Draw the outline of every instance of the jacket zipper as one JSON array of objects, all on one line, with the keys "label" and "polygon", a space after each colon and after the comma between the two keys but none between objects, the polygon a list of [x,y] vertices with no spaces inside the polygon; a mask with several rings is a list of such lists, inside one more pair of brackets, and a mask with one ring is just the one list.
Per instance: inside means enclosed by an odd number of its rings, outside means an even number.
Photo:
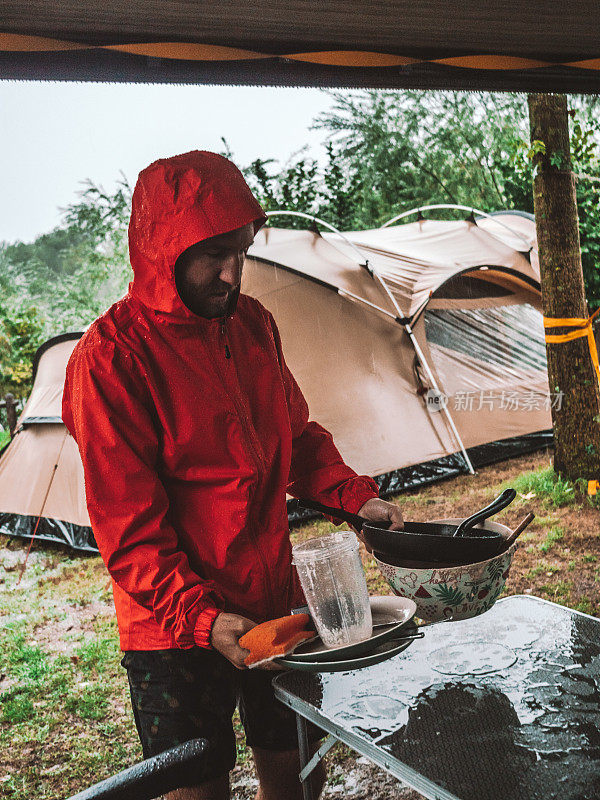
[{"label": "jacket zipper", "polygon": [[[258,467],[264,471],[266,470],[266,465],[263,458],[253,440],[251,429],[251,425],[245,410],[242,405],[235,396],[232,399],[244,428],[249,443]],[[224,338],[224,347],[226,360],[231,358],[231,353],[227,339],[226,322],[223,317],[220,327],[221,334]],[[221,375],[221,379],[226,389],[227,387]]]},{"label": "jacket zipper", "polygon": [[[241,404],[234,395],[232,399],[244,431],[259,473],[264,473],[266,466],[262,457],[254,443],[250,427],[250,423],[244,410]],[[269,580],[268,563],[263,553],[258,541],[258,537],[252,532],[251,536],[256,551],[260,560],[263,570],[264,579],[263,583],[267,591],[267,598],[272,609],[274,606],[274,599],[271,585]],[[227,340],[226,321],[223,317],[220,324],[220,332],[224,339],[225,359],[231,359],[231,352]],[[253,513],[252,517],[254,525],[258,526],[258,517]],[[226,384],[221,374],[221,380],[226,391],[228,391]]]},{"label": "jacket zipper", "polygon": [[227,359],[231,359],[231,353],[228,345],[225,319],[221,319],[221,334],[224,338],[224,342],[225,356]]}]

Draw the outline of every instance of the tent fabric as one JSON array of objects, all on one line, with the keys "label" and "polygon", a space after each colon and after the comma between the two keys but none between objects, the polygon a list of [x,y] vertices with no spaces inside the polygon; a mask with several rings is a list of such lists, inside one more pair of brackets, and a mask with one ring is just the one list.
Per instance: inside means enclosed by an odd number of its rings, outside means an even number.
[{"label": "tent fabric", "polygon": [[[335,234],[266,229],[260,232],[249,252],[241,289],[259,298],[277,319],[288,361],[309,403],[311,414],[330,430],[346,462],[372,477],[447,456],[461,449],[443,414],[429,411],[415,379],[415,351],[403,326],[389,315],[389,298],[355,253]],[[466,448],[550,429],[551,423],[538,274],[523,254],[472,222],[423,221],[374,230],[344,234],[369,258],[370,265],[391,288],[403,314],[426,311],[414,320],[414,334],[444,394]],[[464,299],[436,299],[451,282],[464,283],[473,275],[483,288],[481,297],[470,299],[471,283]],[[387,313],[345,295],[349,291]],[[465,341],[458,349],[452,340],[462,336]],[[530,236],[535,223],[526,219]],[[424,389],[432,387],[424,377]]]},{"label": "tent fabric", "polygon": [[[470,221],[448,221],[422,220],[416,222],[370,230],[343,233],[348,240],[359,248],[367,261],[372,261],[391,289],[404,316],[412,316],[426,304],[431,294],[453,275],[475,267],[498,267],[511,272],[534,286],[539,285],[539,273],[533,267],[526,255],[502,241],[499,236]],[[376,303],[391,314],[395,308],[365,268],[357,270],[357,255],[338,234],[327,232],[320,234],[309,231],[295,231],[267,228],[257,235],[251,253],[255,257],[284,266],[323,282],[336,289],[347,291]]]},{"label": "tent fabric", "polygon": [[[357,254],[338,235],[325,233],[323,235],[309,231],[290,230],[268,227],[262,229],[257,235],[251,249],[252,256],[270,263],[287,267],[302,276],[308,276],[336,291],[340,289],[362,297],[368,301],[382,305],[387,312],[395,314],[394,305],[387,299],[382,297],[381,289],[374,283],[367,269],[357,269]],[[277,280],[290,280],[278,276]]]},{"label": "tent fabric", "polygon": [[[424,221],[344,234],[360,249],[358,254],[338,235],[264,227],[257,235],[244,268],[242,290],[260,300],[274,315],[280,331],[287,362],[307,399],[312,417],[331,431],[345,461],[360,473],[375,477],[383,496],[465,471],[458,443],[444,414],[430,409],[426,392],[432,385],[384,289],[363,264],[383,274],[404,314],[415,313],[413,333],[443,393],[469,455],[483,463],[547,445],[551,425],[539,285],[536,271],[521,249],[523,235],[535,247],[535,222],[516,214],[506,216],[507,221],[519,220],[519,236],[504,229],[500,237],[488,222]],[[62,423],[32,422],[57,416],[67,360],[80,334],[71,334],[48,341],[38,352],[33,390],[19,420],[18,433],[0,458],[0,532],[29,536],[42,513],[36,536],[63,542],[83,551],[95,548],[85,503],[83,472],[77,447]]]},{"label": "tent fabric", "polygon": [[534,284],[540,279],[525,256],[476,224],[468,220],[454,222],[430,220],[421,220],[416,222],[366,231],[349,233],[348,238],[381,264],[380,272],[393,290],[405,314],[410,317],[426,304],[431,294],[453,275],[473,267],[494,266],[513,271]]},{"label": "tent fabric", "polygon": [[50,340],[52,344],[51,354],[46,355],[48,343],[44,345],[44,349],[34,362],[34,375],[32,391],[18,419],[17,426],[35,423],[53,422],[62,424],[62,396],[65,373],[65,366],[72,351],[81,334],[77,333],[72,335],[57,337]]},{"label": "tent fabric", "polygon": [[14,438],[4,454],[0,463],[0,512],[30,515],[36,518],[41,515],[82,526],[90,526],[85,501],[83,472],[80,462],[78,451],[73,439],[68,434],[64,425],[52,424],[33,426],[22,431]]},{"label": "tent fabric", "polygon": [[[533,214],[526,212],[506,211],[504,212],[497,212],[485,217],[479,216],[476,220],[478,226],[500,239],[511,247],[518,250],[537,248],[536,233]],[[539,268],[536,273],[539,275]]]},{"label": "tent fabric", "polygon": [[36,538],[61,542],[81,550],[96,551],[86,506],[83,469],[77,446],[61,420],[61,400],[67,361],[81,333],[55,336],[39,348],[34,360],[34,381],[30,396],[19,418],[15,436],[3,452],[0,461],[0,532],[9,535],[31,536],[37,525]]},{"label": "tent fabric", "polygon": [[446,2],[430,0],[417,6],[407,0],[380,0],[369,5],[368,13],[356,0],[327,0],[316,5],[297,0],[276,3],[257,0],[248,14],[248,6],[236,0],[225,0],[218,4],[158,0],[150,5],[137,0],[125,4],[110,0],[100,6],[87,0],[50,3],[39,0],[3,0],[0,4],[0,77],[57,80],[86,80],[324,86],[500,89],[534,91],[597,91],[600,84],[600,30],[597,24],[597,4],[591,0],[574,0],[566,10],[550,0],[532,0],[528,3],[509,0],[497,5],[466,0],[449,15]]},{"label": "tent fabric", "polygon": [[22,429],[14,438],[0,459],[0,533],[11,536],[31,537],[35,531],[35,539],[59,542],[78,550],[89,551],[97,550],[88,517],[85,496],[83,469],[77,446],[62,424],[37,424]]}]

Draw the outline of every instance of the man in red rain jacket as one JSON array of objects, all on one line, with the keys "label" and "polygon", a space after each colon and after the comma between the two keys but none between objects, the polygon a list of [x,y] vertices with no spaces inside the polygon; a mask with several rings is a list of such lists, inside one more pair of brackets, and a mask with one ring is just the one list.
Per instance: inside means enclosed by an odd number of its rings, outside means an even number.
[{"label": "man in red rain jacket", "polygon": [[304,601],[292,566],[285,493],[308,497],[402,527],[399,507],[378,499],[376,483],[345,465],[328,432],[309,418],[307,404],[285,362],[277,327],[270,313],[255,299],[239,294],[244,255],[266,218],[235,165],[214,153],[197,151],[154,162],[140,174],[133,196],[128,246],[134,277],[127,294],[91,325],[76,347],[68,364],[63,401],[63,420],[78,443],[84,467],[88,511],[98,547],[112,577],[115,604],[136,721],[146,758],[188,739],[204,735],[211,744],[210,756],[199,766],[194,786],[172,795],[179,798],[220,800],[229,796],[228,774],[235,762],[235,740],[231,719],[237,701],[256,763],[262,800],[300,797],[294,716],[273,698],[268,671],[244,669],[240,636],[259,622],[285,615]]}]

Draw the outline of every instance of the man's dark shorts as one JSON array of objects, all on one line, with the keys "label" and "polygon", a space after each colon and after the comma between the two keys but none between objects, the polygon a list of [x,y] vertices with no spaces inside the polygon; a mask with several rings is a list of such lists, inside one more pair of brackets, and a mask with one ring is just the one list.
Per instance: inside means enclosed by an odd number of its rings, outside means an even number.
[{"label": "man's dark shorts", "polygon": [[[295,714],[275,698],[271,682],[276,673],[262,670],[238,670],[216,651],[195,647],[188,650],[127,651],[121,662],[127,670],[134,715],[145,759],[188,740],[204,736],[209,742],[210,749],[200,765],[196,782],[201,783],[226,774],[234,767],[236,760],[236,742],[231,718],[237,702],[248,746],[277,751],[295,750],[298,746]],[[309,724],[309,739],[314,742],[325,736],[321,730]]]}]

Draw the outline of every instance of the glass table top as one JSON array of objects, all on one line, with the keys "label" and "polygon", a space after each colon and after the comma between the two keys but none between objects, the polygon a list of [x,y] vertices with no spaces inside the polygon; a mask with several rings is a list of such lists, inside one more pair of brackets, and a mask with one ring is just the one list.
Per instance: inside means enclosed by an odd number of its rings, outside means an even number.
[{"label": "glass table top", "polygon": [[[536,598],[518,595],[500,601],[486,613],[471,620],[441,623],[425,629],[425,638],[414,642],[405,652],[377,666],[349,672],[330,674],[312,674],[289,671],[273,681],[282,700],[330,731],[348,732],[354,748],[372,756],[423,792],[431,785],[429,797],[457,797],[467,800],[597,800],[600,796],[600,620]],[[425,788],[409,778],[416,773],[426,779]]]}]

